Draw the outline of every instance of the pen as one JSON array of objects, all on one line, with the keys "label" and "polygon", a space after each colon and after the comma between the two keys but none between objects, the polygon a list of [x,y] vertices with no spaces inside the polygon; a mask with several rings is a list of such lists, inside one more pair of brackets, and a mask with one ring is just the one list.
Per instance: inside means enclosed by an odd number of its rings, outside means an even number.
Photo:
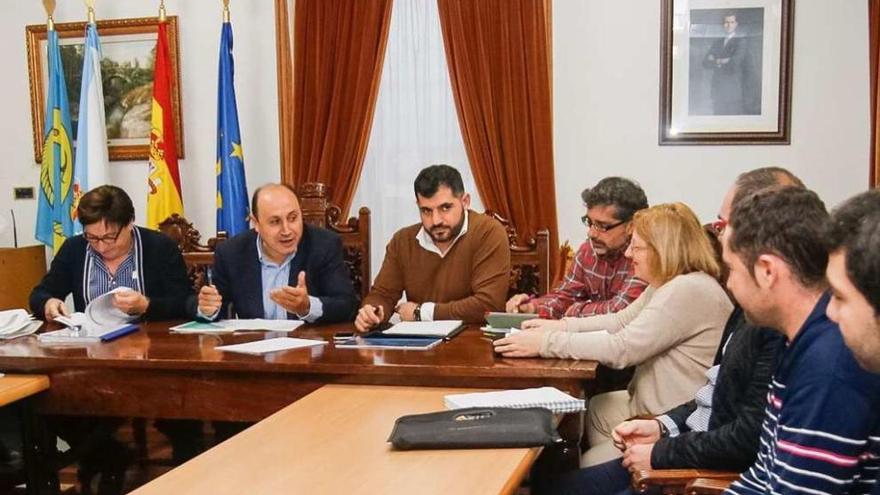
[{"label": "pen", "polygon": [[207,283],[209,286],[213,286],[213,272],[212,267],[208,266],[210,267],[206,267],[206,273]]},{"label": "pen", "polygon": [[444,337],[443,338],[443,342],[448,342],[453,338],[459,334],[465,329],[467,325],[463,324],[461,324]]}]

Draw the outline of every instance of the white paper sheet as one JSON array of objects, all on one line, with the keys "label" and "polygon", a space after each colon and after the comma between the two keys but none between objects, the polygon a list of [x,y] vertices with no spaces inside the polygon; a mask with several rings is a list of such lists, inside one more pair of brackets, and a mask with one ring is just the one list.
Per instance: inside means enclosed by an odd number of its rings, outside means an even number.
[{"label": "white paper sheet", "polygon": [[304,339],[285,337],[271,339],[259,340],[242,344],[229,345],[216,347],[215,349],[225,351],[259,355],[274,352],[292,349],[322,345],[326,345],[327,341]]},{"label": "white paper sheet", "polygon": [[90,333],[100,333],[108,329],[115,328],[137,319],[113,306],[113,297],[118,293],[133,290],[126,287],[119,287],[106,293],[91,301],[84,312],[74,313],[67,317],[61,316],[54,320],[69,327],[78,326]]}]

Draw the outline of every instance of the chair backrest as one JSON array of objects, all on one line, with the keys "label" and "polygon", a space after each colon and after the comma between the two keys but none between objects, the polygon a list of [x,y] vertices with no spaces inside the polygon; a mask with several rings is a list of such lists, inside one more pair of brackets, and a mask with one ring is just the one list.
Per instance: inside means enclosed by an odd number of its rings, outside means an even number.
[{"label": "chair backrest", "polygon": [[226,240],[227,234],[221,230],[216,237],[210,238],[205,245],[200,243],[201,235],[185,217],[175,213],[159,224],[158,229],[177,243],[182,253],[188,276],[193,285],[194,290],[198,291],[206,282],[206,274],[207,268],[212,267],[214,262],[214,250],[219,243]]},{"label": "chair backrest", "polygon": [[0,310],[15,309],[29,309],[29,295],[31,291],[40,281],[46,273],[45,247],[41,244],[18,248],[0,248],[0,273],[4,274],[0,279]]},{"label": "chair backrest", "polygon": [[537,294],[544,294],[549,290],[550,280],[549,234],[548,229],[542,229],[537,232],[535,237],[528,239],[524,246],[519,243],[516,230],[509,220],[492,211],[487,211],[486,214],[494,218],[504,226],[507,233],[511,254],[511,271],[508,297],[518,293]]},{"label": "chair backrest", "polygon": [[360,207],[357,217],[352,217],[346,220],[342,219],[342,213],[339,207],[330,203],[330,187],[322,183],[306,183],[296,188],[302,211],[303,221],[310,225],[326,228],[338,234],[342,239],[344,261],[349,270],[356,294],[360,295],[361,299],[365,298],[369,291],[371,280],[370,251],[370,210],[366,207]]}]

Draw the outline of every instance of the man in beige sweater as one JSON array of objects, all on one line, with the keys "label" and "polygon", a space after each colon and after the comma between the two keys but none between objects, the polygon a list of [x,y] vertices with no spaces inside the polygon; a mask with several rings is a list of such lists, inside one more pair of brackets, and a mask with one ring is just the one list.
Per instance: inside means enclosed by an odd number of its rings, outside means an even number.
[{"label": "man in beige sweater", "polygon": [[[355,320],[356,330],[364,332],[387,320],[396,311],[403,321],[425,321],[458,319],[470,322],[482,321],[486,312],[503,310],[508,289],[510,273],[510,251],[506,233],[502,225],[493,219],[468,209],[471,198],[464,191],[461,175],[456,169],[447,165],[432,165],[422,170],[413,184],[422,223],[400,229],[388,244],[382,267]],[[404,292],[407,301],[398,303]]]}]

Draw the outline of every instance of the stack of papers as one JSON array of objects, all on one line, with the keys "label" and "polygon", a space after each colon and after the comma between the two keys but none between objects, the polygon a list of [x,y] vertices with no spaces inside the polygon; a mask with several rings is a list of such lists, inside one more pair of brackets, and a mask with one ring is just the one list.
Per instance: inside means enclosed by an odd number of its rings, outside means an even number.
[{"label": "stack of papers", "polygon": [[448,395],[444,397],[446,408],[451,409],[457,409],[473,407],[529,408],[534,407],[542,407],[558,414],[577,412],[585,410],[585,401],[571,396],[553,387],[541,387],[537,388],[477,393]]},{"label": "stack of papers", "polygon": [[229,333],[237,331],[258,331],[291,332],[300,326],[305,323],[300,320],[280,320],[258,319],[231,319],[212,322],[193,321],[169,328],[176,333],[194,333],[198,334],[211,333]]},{"label": "stack of papers", "polygon": [[437,321],[410,321],[400,322],[394,325],[390,328],[382,332],[383,335],[394,336],[421,337],[447,337],[464,325],[462,320],[439,320]]},{"label": "stack of papers", "polygon": [[0,311],[0,340],[7,340],[35,333],[42,323],[41,321],[36,321],[23,309],[14,309],[10,310]]},{"label": "stack of papers", "polygon": [[70,315],[56,317],[55,321],[73,329],[77,329],[91,335],[99,336],[104,333],[117,329],[137,319],[138,318],[127,314],[113,305],[113,299],[116,293],[133,290],[126,287],[119,287],[98,297],[90,302],[84,312],[77,312]]},{"label": "stack of papers", "polygon": [[84,344],[110,341],[137,331],[139,327],[137,323],[127,323],[111,327],[93,328],[84,328],[76,327],[42,333],[37,336],[39,342],[47,344]]},{"label": "stack of papers", "polygon": [[326,345],[327,341],[282,337],[270,339],[261,340],[240,344],[221,346],[216,347],[217,350],[258,355],[292,349],[322,345]]}]

